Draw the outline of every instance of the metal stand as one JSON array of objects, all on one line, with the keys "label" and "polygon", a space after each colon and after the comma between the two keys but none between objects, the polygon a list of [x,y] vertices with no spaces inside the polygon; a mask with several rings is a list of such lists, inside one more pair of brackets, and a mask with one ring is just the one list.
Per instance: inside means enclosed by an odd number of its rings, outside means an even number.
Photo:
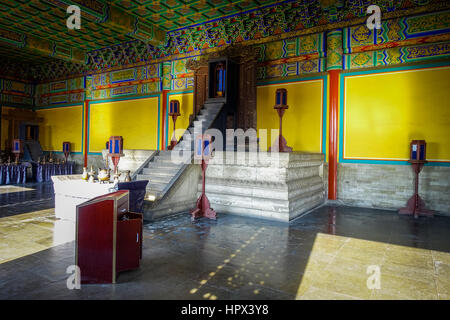
[{"label": "metal stand", "polygon": [[202,160],[201,166],[202,170],[202,193],[200,197],[199,197],[197,201],[196,208],[191,210],[191,215],[192,215],[191,219],[193,222],[196,218],[203,217],[204,217],[215,220],[217,215],[215,211],[210,207],[210,204],[205,192],[205,184],[206,170],[208,163],[203,158]]},{"label": "metal stand", "polygon": [[413,170],[415,174],[415,188],[413,196],[407,201],[406,207],[399,209],[398,213],[402,215],[414,215],[414,218],[418,218],[420,216],[424,216],[433,217],[433,211],[425,209],[425,204],[419,195],[418,191],[419,185],[419,174],[423,167],[424,163],[415,163],[410,161],[412,165]]}]

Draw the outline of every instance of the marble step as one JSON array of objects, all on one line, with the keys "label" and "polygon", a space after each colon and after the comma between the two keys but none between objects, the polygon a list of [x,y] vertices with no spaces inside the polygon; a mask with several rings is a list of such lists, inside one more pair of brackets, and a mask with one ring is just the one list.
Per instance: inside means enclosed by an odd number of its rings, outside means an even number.
[{"label": "marble step", "polygon": [[176,156],[172,162],[172,159],[169,157],[155,157],[154,162],[155,164],[162,165],[160,164],[169,165],[177,166],[180,164],[175,160],[177,159]]},{"label": "marble step", "polygon": [[[174,151],[164,150],[160,151],[147,166],[137,175],[137,179],[149,180],[149,184],[147,186],[147,196],[156,200],[164,196],[164,193],[171,187],[170,183],[174,177],[182,170],[183,164],[176,161],[178,157],[174,156],[174,161],[172,161],[173,151],[178,152],[181,150],[188,150],[192,152],[194,144],[194,139],[190,140],[181,140],[179,144],[175,147]],[[223,103],[211,102],[207,102],[200,111],[200,112],[193,124],[186,130],[193,135],[198,134],[194,130],[194,125],[202,127],[202,133],[204,133],[211,125],[223,106]]]},{"label": "marble step", "polygon": [[216,114],[209,114],[205,115],[196,116],[198,117],[196,119],[199,121],[203,121],[207,123],[209,123],[213,121],[216,116]]},{"label": "marble step", "polygon": [[206,102],[204,105],[204,108],[209,111],[210,110],[220,110],[222,108],[223,104],[224,103],[210,103]]},{"label": "marble step", "polygon": [[160,191],[146,189],[146,193],[145,198],[146,200],[155,201],[161,197],[162,196],[162,192],[158,192]]},{"label": "marble step", "polygon": [[160,151],[158,155],[154,158],[163,159],[168,159],[170,160],[172,155],[172,151],[164,150],[162,151]]},{"label": "marble step", "polygon": [[180,144],[178,145],[173,149],[177,151],[183,150],[184,151],[192,151],[194,149],[193,144]]},{"label": "marble step", "polygon": [[147,186],[146,190],[156,191],[157,192],[161,192],[166,188],[167,184],[168,183],[157,183],[159,182],[152,183],[150,180]]},{"label": "marble step", "polygon": [[142,174],[148,175],[167,176],[172,176],[177,173],[179,169],[165,168],[161,168],[156,167],[152,168],[144,168]]},{"label": "marble step", "polygon": [[149,163],[145,169],[158,170],[162,170],[177,171],[181,168],[181,164],[175,164],[171,162],[167,161],[168,162],[153,162]]},{"label": "marble step", "polygon": [[172,175],[166,175],[146,174],[139,174],[138,176],[138,180],[148,180],[150,184],[151,183],[155,183],[166,184],[170,182],[170,181],[176,173]]},{"label": "marble step", "polygon": [[192,146],[194,144],[194,140],[190,139],[192,140],[184,140],[180,141],[177,145],[182,146],[190,146],[188,145]]}]

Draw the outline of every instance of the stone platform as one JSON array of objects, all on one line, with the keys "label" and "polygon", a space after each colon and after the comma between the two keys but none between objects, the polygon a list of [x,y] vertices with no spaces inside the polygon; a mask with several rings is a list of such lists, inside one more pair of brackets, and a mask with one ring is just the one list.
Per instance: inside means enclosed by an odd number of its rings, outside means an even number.
[{"label": "stone platform", "polygon": [[[324,155],[319,153],[302,153],[298,152],[286,153],[250,152],[233,152],[227,155],[223,152],[216,152],[214,157],[209,163],[206,174],[206,193],[214,210],[219,213],[230,213],[287,222],[299,216],[303,213],[324,203],[325,199],[324,183],[321,172],[324,161]],[[197,186],[200,193],[201,184]]]}]

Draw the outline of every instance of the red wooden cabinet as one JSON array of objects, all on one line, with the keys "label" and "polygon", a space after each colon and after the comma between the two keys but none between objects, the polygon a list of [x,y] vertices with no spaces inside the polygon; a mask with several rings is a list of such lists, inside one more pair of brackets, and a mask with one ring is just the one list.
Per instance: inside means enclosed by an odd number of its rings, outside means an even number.
[{"label": "red wooden cabinet", "polygon": [[116,192],[97,197],[77,206],[76,233],[76,264],[80,268],[82,284],[91,283],[115,283],[118,272],[138,268],[142,257],[142,214],[129,212],[129,190],[121,190]]}]

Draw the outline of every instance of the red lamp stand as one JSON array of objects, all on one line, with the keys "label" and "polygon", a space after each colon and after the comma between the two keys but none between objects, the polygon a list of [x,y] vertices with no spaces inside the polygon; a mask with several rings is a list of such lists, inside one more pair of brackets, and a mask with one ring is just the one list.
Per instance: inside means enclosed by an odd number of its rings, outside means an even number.
[{"label": "red lamp stand", "polygon": [[169,147],[168,145],[168,150],[171,150],[176,146],[177,142],[176,136],[175,133],[176,127],[176,123],[177,117],[181,115],[180,112],[180,104],[178,100],[171,100],[170,103],[170,109],[169,116],[171,116],[173,121],[173,135]]},{"label": "red lamp stand", "polygon": [[278,139],[274,141],[273,145],[269,149],[269,151],[274,151],[278,150],[280,152],[292,152],[293,149],[287,145],[287,140],[283,137],[282,132],[282,118],[284,114],[286,109],[288,109],[287,100],[287,89],[277,89],[276,92],[274,109],[278,111],[277,112],[279,117],[279,135]]},{"label": "red lamp stand", "polygon": [[114,174],[117,175],[118,173],[118,164],[120,160],[121,157],[124,156],[123,151],[123,137],[121,136],[111,136],[109,140],[109,151],[108,156],[110,156],[112,160],[114,167]]},{"label": "red lamp stand", "polygon": [[20,155],[23,154],[23,141],[19,139],[14,139],[13,141],[13,145],[12,152],[14,153],[15,157],[15,162],[18,163],[19,161]]},{"label": "red lamp stand", "polygon": [[63,142],[63,151],[65,158],[66,163],[68,161],[68,157],[70,153],[70,142]]},{"label": "red lamp stand", "polygon": [[197,161],[201,159],[202,179],[202,193],[198,199],[196,204],[196,208],[191,210],[191,220],[193,221],[197,218],[204,217],[215,220],[217,215],[215,211],[210,207],[210,203],[206,195],[205,189],[206,175],[206,170],[208,165],[208,161],[211,156],[211,136],[207,135],[199,135],[196,140],[196,149],[194,157]]},{"label": "red lamp stand", "polygon": [[415,175],[415,184],[414,193],[412,197],[407,201],[406,207],[399,209],[399,214],[404,215],[413,215],[415,219],[420,216],[424,216],[433,217],[433,211],[425,209],[425,203],[419,195],[418,191],[419,187],[419,174],[423,167],[428,161],[425,160],[426,156],[426,142],[423,140],[412,140],[410,147],[411,151],[409,164],[410,162]]}]

